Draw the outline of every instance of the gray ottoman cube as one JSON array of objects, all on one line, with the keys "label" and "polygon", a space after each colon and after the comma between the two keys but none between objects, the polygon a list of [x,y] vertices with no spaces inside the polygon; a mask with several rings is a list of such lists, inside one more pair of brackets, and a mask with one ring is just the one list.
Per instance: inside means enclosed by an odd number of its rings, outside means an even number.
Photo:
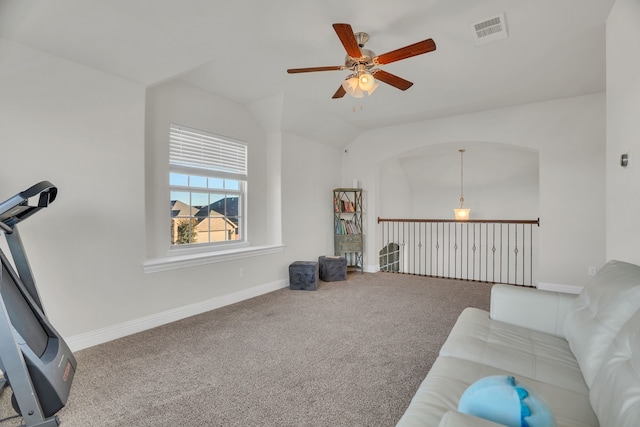
[{"label": "gray ottoman cube", "polygon": [[342,281],[346,280],[347,270],[347,259],[340,257],[334,257],[320,256],[318,260],[319,266],[319,273],[320,279],[326,282],[337,281]]},{"label": "gray ottoman cube", "polygon": [[293,290],[317,290],[319,279],[319,271],[318,262],[310,261],[297,261],[292,263],[289,267],[290,289]]}]

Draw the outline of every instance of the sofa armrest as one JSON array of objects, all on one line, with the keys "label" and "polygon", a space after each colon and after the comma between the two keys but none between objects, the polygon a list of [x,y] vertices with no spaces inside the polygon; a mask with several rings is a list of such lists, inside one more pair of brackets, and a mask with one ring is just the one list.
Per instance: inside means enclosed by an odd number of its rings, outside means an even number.
[{"label": "sofa armrest", "polygon": [[571,306],[577,295],[557,292],[540,290],[533,288],[518,287],[511,285],[498,284],[493,286],[491,292],[490,315],[492,319],[561,337],[564,337],[563,327],[565,318]]},{"label": "sofa armrest", "polygon": [[504,427],[504,425],[466,414],[450,410],[444,415],[439,424],[438,427]]}]

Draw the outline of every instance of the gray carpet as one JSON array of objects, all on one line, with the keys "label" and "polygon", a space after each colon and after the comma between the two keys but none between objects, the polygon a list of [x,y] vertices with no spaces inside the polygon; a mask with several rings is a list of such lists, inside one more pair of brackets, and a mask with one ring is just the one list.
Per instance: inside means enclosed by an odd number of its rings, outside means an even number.
[{"label": "gray carpet", "polygon": [[[427,373],[459,313],[467,306],[488,309],[491,285],[386,273],[364,274],[350,273],[347,282],[321,282],[318,291],[293,291],[284,289],[157,328],[77,352],[78,367],[68,404],[58,413],[64,427],[116,426],[393,426],[401,416],[420,383]],[[7,415],[8,390],[1,397],[1,418]],[[2,427],[19,425],[18,419],[0,423]]]}]

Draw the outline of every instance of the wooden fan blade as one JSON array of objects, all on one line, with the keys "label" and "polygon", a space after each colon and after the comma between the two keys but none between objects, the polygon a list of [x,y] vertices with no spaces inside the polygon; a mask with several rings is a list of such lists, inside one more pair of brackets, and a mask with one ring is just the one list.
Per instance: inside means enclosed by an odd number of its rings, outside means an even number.
[{"label": "wooden fan blade", "polygon": [[380,69],[375,69],[373,74],[376,79],[395,87],[399,89],[404,91],[411,87],[413,83],[397,76]]},{"label": "wooden fan blade", "polygon": [[430,52],[436,50],[435,42],[431,38],[423,41],[380,55],[373,59],[374,63],[381,65],[387,64],[404,59]]},{"label": "wooden fan blade", "polygon": [[287,69],[287,73],[303,73],[308,72],[327,71],[331,71],[340,70],[344,69],[344,66],[326,66],[322,67],[317,67],[301,68]]},{"label": "wooden fan blade", "polygon": [[351,26],[349,24],[339,23],[334,23],[333,27],[335,31],[343,45],[348,55],[353,58],[360,58],[362,55],[360,48],[358,44]]},{"label": "wooden fan blade", "polygon": [[347,93],[341,84],[340,86],[337,91],[336,91],[332,97],[332,99],[336,99],[344,97],[344,95]]}]

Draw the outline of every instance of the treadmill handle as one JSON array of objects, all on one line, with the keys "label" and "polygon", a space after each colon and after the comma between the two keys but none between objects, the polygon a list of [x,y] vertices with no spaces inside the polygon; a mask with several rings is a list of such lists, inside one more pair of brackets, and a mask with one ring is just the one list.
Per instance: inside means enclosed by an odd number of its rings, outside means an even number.
[{"label": "treadmill handle", "polygon": [[43,181],[36,184],[24,191],[19,194],[22,198],[26,200],[38,194],[40,194],[38,205],[38,207],[46,207],[55,200],[57,193],[57,188],[53,184],[48,181]]}]

